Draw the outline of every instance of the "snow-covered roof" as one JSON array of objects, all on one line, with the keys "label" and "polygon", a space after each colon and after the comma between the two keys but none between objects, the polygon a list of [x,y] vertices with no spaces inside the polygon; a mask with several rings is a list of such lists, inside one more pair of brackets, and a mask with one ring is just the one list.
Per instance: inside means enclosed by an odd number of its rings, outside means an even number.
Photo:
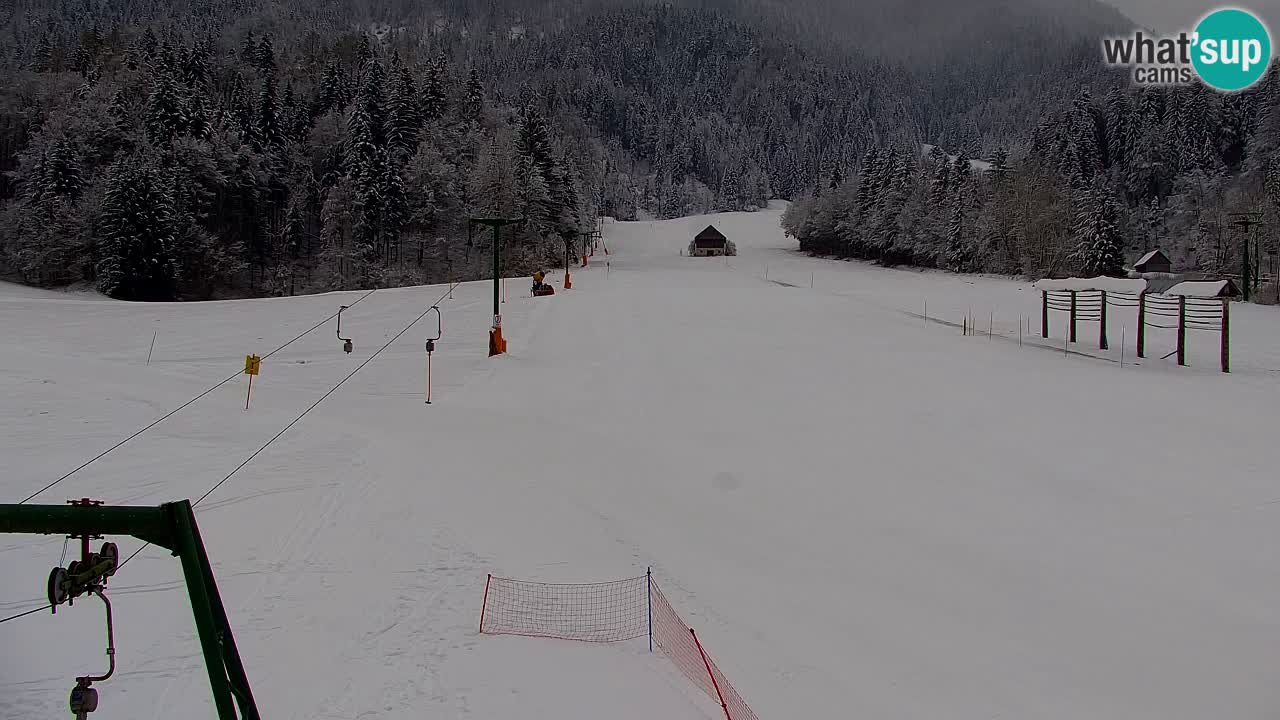
[{"label": "snow-covered roof", "polygon": [[1149,252],[1135,262],[1134,267],[1136,268],[1148,262],[1158,255],[1164,255],[1162,251],[1158,249]]},{"label": "snow-covered roof", "polygon": [[1129,279],[1106,277],[1089,278],[1047,279],[1038,281],[1034,286],[1037,290],[1053,292],[1060,291],[1080,291],[1101,290],[1109,292],[1138,294],[1146,291],[1148,282],[1144,279]]},{"label": "snow-covered roof", "polygon": [[1218,298],[1230,293],[1225,292],[1232,286],[1229,280],[1221,280],[1219,281],[1191,281],[1179,283],[1166,290],[1164,294],[1175,296],[1181,296],[1197,298]]},{"label": "snow-covered roof", "polygon": [[[992,167],[992,163],[982,160],[970,159],[969,164],[972,169],[982,172],[990,171]],[[933,150],[935,146],[931,144],[921,144],[922,154],[927,157]],[[958,156],[949,154],[946,156],[953,164],[958,158]]]}]

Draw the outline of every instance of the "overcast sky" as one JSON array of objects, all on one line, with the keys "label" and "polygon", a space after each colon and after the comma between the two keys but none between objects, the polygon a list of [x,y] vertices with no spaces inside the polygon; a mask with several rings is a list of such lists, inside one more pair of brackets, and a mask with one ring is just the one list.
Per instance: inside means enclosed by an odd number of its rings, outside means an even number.
[{"label": "overcast sky", "polygon": [[1253,11],[1262,16],[1270,28],[1274,45],[1280,42],[1280,0],[1251,0],[1215,2],[1211,0],[1109,0],[1112,5],[1143,26],[1170,33],[1191,28],[1197,20],[1211,10],[1220,7],[1237,7]]}]

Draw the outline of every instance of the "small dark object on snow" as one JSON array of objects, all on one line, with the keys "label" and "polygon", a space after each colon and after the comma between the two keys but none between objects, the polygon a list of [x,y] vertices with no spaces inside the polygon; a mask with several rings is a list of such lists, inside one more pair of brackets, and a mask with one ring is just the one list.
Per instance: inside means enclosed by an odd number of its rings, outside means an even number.
[{"label": "small dark object on snow", "polygon": [[532,295],[536,297],[554,295],[555,292],[552,286],[544,282],[545,274],[541,271],[536,271],[533,276]]}]

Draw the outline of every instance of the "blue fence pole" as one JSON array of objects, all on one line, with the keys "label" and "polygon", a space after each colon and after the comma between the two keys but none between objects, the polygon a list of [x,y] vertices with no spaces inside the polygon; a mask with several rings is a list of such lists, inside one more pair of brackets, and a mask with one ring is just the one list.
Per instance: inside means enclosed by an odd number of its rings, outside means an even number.
[{"label": "blue fence pole", "polygon": [[652,569],[649,567],[646,574],[647,582],[648,604],[648,624],[649,650],[651,653],[653,649],[652,616]]}]

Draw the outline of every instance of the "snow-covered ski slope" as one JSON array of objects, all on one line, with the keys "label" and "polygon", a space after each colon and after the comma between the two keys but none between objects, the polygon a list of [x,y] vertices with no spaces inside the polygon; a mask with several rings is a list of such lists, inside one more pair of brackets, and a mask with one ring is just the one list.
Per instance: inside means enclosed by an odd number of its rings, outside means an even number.
[{"label": "snow-covered ski slope", "polygon": [[[760,718],[1001,718],[1150,720],[1272,717],[1280,703],[1280,492],[1276,440],[1280,416],[1280,312],[1234,305],[1234,373],[1216,371],[1216,336],[1192,336],[1191,368],[1088,350],[1093,326],[1082,324],[1079,354],[1063,355],[1060,322],[1049,348],[1017,345],[1018,314],[1039,315],[1030,284],[809,260],[789,250],[774,207],[762,213],[605,225],[607,248],[552,298],[527,298],[529,279],[511,279],[503,314],[510,355],[486,358],[491,284],[465,284],[443,303],[444,334],[435,356],[433,405],[423,404],[427,320],[405,335],[203,502],[196,512],[264,718],[715,719],[719,710],[644,644],[605,646],[476,634],[485,573],[558,583],[633,577],[651,565],[668,595]],[[363,293],[199,304],[138,305],[0,287],[0,444],[2,500],[15,502],[243,366],[245,354],[269,352]],[[199,497],[442,295],[437,287],[377,291],[342,316],[356,352],[344,355],[331,322],[263,363],[248,413],[241,377],[35,499],[52,504],[83,496],[129,505]],[[150,547],[112,579],[119,671],[101,687],[100,720],[214,716],[177,560]],[[63,718],[74,675],[105,669],[101,606],[94,600],[0,625],[0,719]],[[47,572],[61,559],[61,537],[0,536],[0,618],[41,604]],[[737,243],[740,256],[726,260],[682,258],[679,250],[710,221]],[[920,318],[926,299],[930,315],[958,324],[970,307],[981,331],[995,312],[994,339]]]}]

